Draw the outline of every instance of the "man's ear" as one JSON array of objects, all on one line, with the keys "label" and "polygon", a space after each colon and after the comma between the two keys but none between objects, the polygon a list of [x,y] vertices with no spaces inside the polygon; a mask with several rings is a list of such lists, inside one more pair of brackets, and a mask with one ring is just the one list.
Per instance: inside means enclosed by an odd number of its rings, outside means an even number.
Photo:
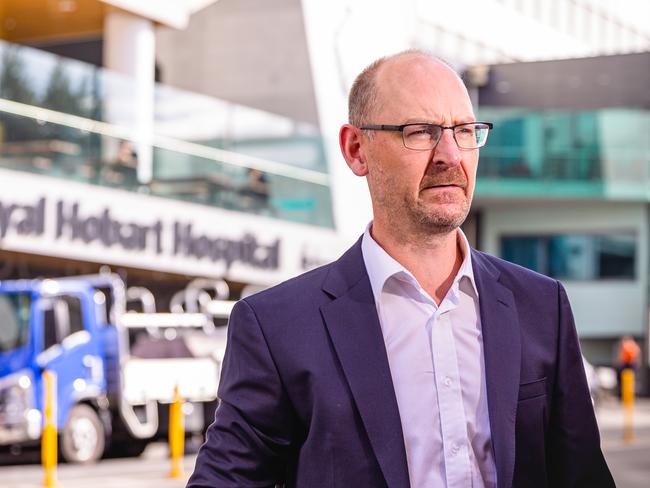
[{"label": "man's ear", "polygon": [[342,154],[345,159],[347,164],[354,174],[358,176],[366,176],[368,173],[368,168],[366,163],[365,156],[361,148],[361,139],[363,135],[360,129],[350,124],[346,124],[341,127],[339,135],[339,141]]}]

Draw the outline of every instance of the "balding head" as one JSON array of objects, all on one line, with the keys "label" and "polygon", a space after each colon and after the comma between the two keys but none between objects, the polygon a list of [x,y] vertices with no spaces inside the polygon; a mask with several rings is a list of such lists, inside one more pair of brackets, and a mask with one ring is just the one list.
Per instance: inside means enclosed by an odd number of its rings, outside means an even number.
[{"label": "balding head", "polygon": [[[355,81],[350,94],[350,123],[342,125],[339,136],[342,152],[354,175],[366,177],[373,205],[373,229],[397,240],[403,239],[423,242],[435,235],[449,235],[462,223],[469,210],[474,188],[479,154],[477,148],[461,149],[456,139],[456,131],[446,129],[476,121],[471,102],[464,84],[455,71],[441,60],[421,51],[406,51],[377,61],[364,70]],[[403,137],[406,126],[418,126],[410,134],[425,141],[428,147],[433,135],[427,140],[427,130],[437,126],[441,129],[439,138],[428,148],[409,146]]]},{"label": "balding head", "polygon": [[382,102],[380,94],[380,88],[382,74],[390,76],[394,68],[398,69],[407,64],[423,64],[435,65],[443,73],[452,74],[462,84],[459,76],[445,61],[422,50],[411,49],[392,55],[380,58],[365,68],[356,78],[351,88],[349,96],[349,123],[358,127],[370,123],[373,115],[381,106]]}]

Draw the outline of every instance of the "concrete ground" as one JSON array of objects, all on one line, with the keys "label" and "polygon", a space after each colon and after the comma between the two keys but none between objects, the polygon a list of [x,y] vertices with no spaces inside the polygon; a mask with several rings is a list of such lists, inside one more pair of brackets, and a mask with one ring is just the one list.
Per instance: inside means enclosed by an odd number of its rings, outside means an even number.
[{"label": "concrete ground", "polygon": [[[185,456],[184,463],[185,476],[180,479],[170,479],[168,475],[171,468],[166,444],[161,443],[149,445],[143,455],[137,458],[113,459],[106,459],[96,464],[87,466],[60,464],[57,469],[58,487],[63,488],[181,488],[185,486],[194,465],[195,455]],[[43,471],[40,465],[36,464],[23,465],[0,466],[0,487],[5,488],[37,488],[43,486]]]},{"label": "concrete ground", "polygon": [[625,413],[619,401],[614,398],[605,398],[596,408],[597,416],[601,433],[601,443],[605,456],[618,488],[647,488],[650,484],[650,398],[637,399],[632,416],[633,427],[631,436],[625,434]]}]

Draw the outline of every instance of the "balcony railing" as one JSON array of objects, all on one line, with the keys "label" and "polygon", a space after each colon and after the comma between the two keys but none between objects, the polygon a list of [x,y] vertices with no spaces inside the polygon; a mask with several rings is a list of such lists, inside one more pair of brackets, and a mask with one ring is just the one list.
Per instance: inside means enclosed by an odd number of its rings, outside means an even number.
[{"label": "balcony railing", "polygon": [[152,178],[139,178],[137,149],[141,143],[136,136],[135,90],[131,79],[95,66],[32,49],[0,41],[0,167],[31,172],[183,200],[308,224],[331,227],[333,223],[330,188],[323,142],[317,127],[274,114],[156,84],[154,121],[150,144],[153,148]]}]

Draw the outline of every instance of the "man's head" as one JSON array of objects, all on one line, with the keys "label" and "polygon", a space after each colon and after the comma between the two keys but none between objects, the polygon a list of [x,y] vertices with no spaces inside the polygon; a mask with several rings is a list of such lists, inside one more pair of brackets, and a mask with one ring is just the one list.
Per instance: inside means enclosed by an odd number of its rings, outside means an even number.
[{"label": "man's head", "polygon": [[445,63],[423,52],[408,51],[374,62],[357,77],[351,90],[349,102],[350,123],[343,126],[340,132],[341,149],[350,168],[357,176],[366,176],[371,195],[375,220],[407,233],[404,237],[447,233],[458,227],[465,219],[469,210],[474,189],[478,159],[478,149],[462,149],[458,147],[452,130],[443,130],[435,148],[424,150],[416,150],[405,147],[402,132],[386,130],[363,130],[362,127],[382,125],[398,126],[411,123],[425,123],[449,126],[475,121],[472,105],[465,87],[457,74]]}]

